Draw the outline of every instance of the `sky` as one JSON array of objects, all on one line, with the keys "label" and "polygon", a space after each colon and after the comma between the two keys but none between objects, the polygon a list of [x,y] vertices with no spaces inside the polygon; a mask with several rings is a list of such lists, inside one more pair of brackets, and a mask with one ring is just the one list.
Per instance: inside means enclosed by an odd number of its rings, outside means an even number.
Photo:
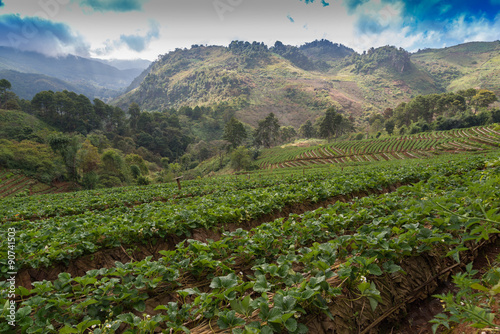
[{"label": "sky", "polygon": [[474,41],[494,41],[500,39],[500,0],[462,0],[450,1],[428,0],[258,0],[0,0],[0,45],[27,51],[35,51],[51,56],[63,56],[67,54],[108,59],[144,59],[155,60],[160,55],[179,48],[188,48],[192,45],[228,45],[232,40],[257,41],[272,46],[277,41],[296,46],[318,39],[325,39],[348,46],[360,52],[376,46],[393,45],[412,51],[427,48],[439,48]]}]

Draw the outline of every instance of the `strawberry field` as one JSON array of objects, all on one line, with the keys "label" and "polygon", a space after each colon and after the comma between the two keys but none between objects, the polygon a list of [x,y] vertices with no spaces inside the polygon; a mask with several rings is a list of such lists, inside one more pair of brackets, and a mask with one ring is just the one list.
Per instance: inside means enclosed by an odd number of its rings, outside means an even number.
[{"label": "strawberry field", "polygon": [[57,187],[48,185],[31,178],[25,176],[18,171],[12,171],[4,169],[0,169],[0,198],[15,197],[25,197],[29,195],[35,195],[53,193],[64,191],[66,189],[61,189]]},{"label": "strawberry field", "polygon": [[289,168],[322,164],[338,164],[408,159],[423,158],[445,154],[452,152],[485,151],[498,148],[500,144],[500,133],[495,126],[484,126],[480,127],[436,132],[428,132],[404,136],[382,139],[374,139],[355,141],[342,141],[314,147],[282,148],[278,147],[264,152],[258,163],[261,168]]},{"label": "strawberry field", "polygon": [[[486,167],[488,162],[498,159],[498,151],[481,154],[444,155],[427,159],[402,160],[403,154],[379,161],[373,157],[389,155],[374,148],[372,159],[352,154],[350,161],[359,165],[343,168],[322,165],[305,171],[292,168],[275,172],[206,179],[183,182],[182,190],[171,184],[36,196],[0,200],[0,218],[3,233],[16,230],[15,248],[6,237],[0,240],[0,258],[3,278],[9,278],[9,250],[15,249],[16,281],[16,327],[0,320],[0,333],[11,333],[375,333],[383,321],[397,321],[405,312],[409,303],[432,295],[439,282],[459,271],[476,256],[479,250],[495,238],[500,217],[500,171],[498,167]],[[310,155],[340,151],[353,153],[369,149],[358,142],[353,145],[300,153]],[[5,305],[0,317],[7,319],[9,303],[9,283],[6,279],[1,285],[0,305]],[[448,135],[458,138],[464,133],[457,130]],[[404,150],[405,142],[393,144]]]}]

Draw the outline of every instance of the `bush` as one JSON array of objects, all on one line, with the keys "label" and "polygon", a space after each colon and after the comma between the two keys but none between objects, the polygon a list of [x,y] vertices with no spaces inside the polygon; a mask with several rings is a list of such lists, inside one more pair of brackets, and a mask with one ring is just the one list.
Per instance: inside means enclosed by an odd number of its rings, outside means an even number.
[{"label": "bush", "polygon": [[237,170],[241,170],[242,169],[246,170],[250,168],[252,164],[252,160],[251,159],[249,150],[245,147],[244,146],[240,146],[235,150],[231,153],[231,167]]},{"label": "bush", "polygon": [[149,185],[151,182],[151,180],[147,177],[141,175],[137,177],[137,184],[140,185]]},{"label": "bush", "polygon": [[132,165],[131,167],[130,165],[130,170],[133,178],[136,179],[140,176],[141,176],[141,172],[140,168],[136,165]]},{"label": "bush", "polygon": [[82,184],[84,187],[84,188],[89,190],[94,189],[96,188],[99,182],[99,176],[94,172],[92,171],[85,174],[84,175],[82,179]]}]

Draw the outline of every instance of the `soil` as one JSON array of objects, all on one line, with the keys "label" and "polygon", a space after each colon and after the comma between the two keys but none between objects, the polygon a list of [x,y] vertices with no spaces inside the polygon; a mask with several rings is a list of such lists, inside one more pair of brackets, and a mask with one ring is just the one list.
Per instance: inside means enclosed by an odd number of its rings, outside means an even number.
[{"label": "soil", "polygon": [[[434,297],[429,297],[425,299],[417,301],[409,305],[406,316],[396,323],[386,323],[380,328],[380,333],[405,334],[432,334],[432,325],[429,321],[433,319],[438,314],[443,312],[443,308],[439,299]],[[494,242],[483,247],[476,258],[473,262],[473,268],[479,271],[476,277],[477,279],[488,270],[495,261],[500,253],[500,238],[496,238]],[[444,328],[439,328],[437,333],[456,334],[474,334],[481,333],[480,330],[468,327],[467,324],[459,324],[450,331]],[[449,292],[456,292],[457,288],[452,282],[451,275],[448,279],[440,282],[438,287],[433,294],[446,294]]]}]

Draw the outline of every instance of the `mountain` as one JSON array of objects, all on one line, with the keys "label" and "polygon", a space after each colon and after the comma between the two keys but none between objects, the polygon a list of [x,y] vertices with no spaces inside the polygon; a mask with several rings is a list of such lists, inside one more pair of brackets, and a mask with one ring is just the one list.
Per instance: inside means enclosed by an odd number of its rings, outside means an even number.
[{"label": "mountain", "polygon": [[142,59],[125,60],[117,59],[103,60],[105,59],[92,58],[95,60],[114,67],[120,70],[136,70],[140,72],[138,74],[144,70],[149,67],[149,66],[152,62],[148,60]]},{"label": "mountain", "polygon": [[[21,51],[6,47],[0,47],[0,70],[7,71],[14,71],[27,74],[43,75],[45,80],[51,81],[55,86],[63,86],[74,87],[76,93],[83,93],[91,98],[96,97],[108,98],[116,95],[123,90],[142,72],[142,68],[122,70],[96,60],[70,55],[56,58],[43,55],[35,52]],[[22,85],[28,85],[30,82],[23,81]],[[21,80],[21,75],[16,77]],[[21,94],[25,93],[21,90]]]},{"label": "mountain", "polygon": [[104,88],[97,88],[91,85],[86,85],[82,83],[76,83],[72,84],[56,78],[41,74],[23,73],[11,70],[0,70],[0,78],[8,80],[12,86],[11,90],[23,99],[31,100],[38,92],[52,90],[53,92],[66,90],[76,92],[91,98],[95,97],[103,99],[117,94],[117,92],[113,90],[108,90]]},{"label": "mountain", "polygon": [[130,86],[127,93],[115,99],[113,103],[125,109],[134,101],[144,110],[157,111],[184,106],[228,106],[234,109],[238,118],[254,126],[270,112],[274,112],[282,124],[298,127],[307,120],[313,120],[320,115],[330,106],[334,106],[343,113],[362,120],[372,111],[381,110],[407,100],[416,95],[443,91],[428,71],[413,62],[408,52],[392,47],[373,49],[360,55],[347,47],[322,40],[310,43],[300,47],[287,46],[278,42],[270,49],[262,43],[234,42],[228,47],[216,46],[197,46],[187,50],[177,50],[161,56]]},{"label": "mountain", "polygon": [[307,56],[316,60],[329,61],[333,61],[345,58],[346,57],[351,56],[356,53],[353,49],[347,47],[341,44],[335,43],[324,39],[306,43],[298,48]]},{"label": "mountain", "polygon": [[488,89],[494,91],[498,96],[500,93],[500,41],[493,42],[472,42],[442,49],[427,49],[419,51],[411,56],[411,60],[430,74],[438,85],[444,90],[455,91],[472,87]]}]

